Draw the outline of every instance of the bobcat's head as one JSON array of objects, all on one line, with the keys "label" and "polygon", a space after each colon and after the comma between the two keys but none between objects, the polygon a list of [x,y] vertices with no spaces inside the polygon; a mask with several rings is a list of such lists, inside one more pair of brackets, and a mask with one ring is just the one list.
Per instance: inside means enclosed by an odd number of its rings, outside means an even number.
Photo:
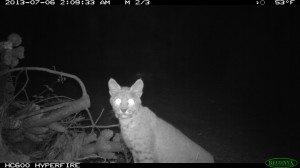
[{"label": "bobcat's head", "polygon": [[125,119],[130,118],[136,115],[138,110],[141,105],[141,100],[140,98],[142,94],[143,87],[144,85],[142,80],[138,79],[130,88],[128,87],[121,87],[115,80],[111,78],[108,83],[110,96],[111,94],[110,102],[115,112],[116,117],[119,119]]}]

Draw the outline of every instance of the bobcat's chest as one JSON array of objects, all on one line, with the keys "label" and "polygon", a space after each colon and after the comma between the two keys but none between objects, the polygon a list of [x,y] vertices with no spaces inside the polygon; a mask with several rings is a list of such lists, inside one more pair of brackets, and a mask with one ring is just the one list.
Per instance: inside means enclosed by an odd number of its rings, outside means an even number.
[{"label": "bobcat's chest", "polygon": [[131,120],[126,121],[128,120],[120,120],[120,124],[121,132],[123,138],[127,145],[129,145],[133,143],[138,139],[140,138],[138,138],[139,136],[140,131],[141,133],[140,129],[133,119],[129,119]]},{"label": "bobcat's chest", "polygon": [[134,120],[125,121],[121,120],[120,121],[119,120],[120,124],[121,133],[124,139],[127,139],[131,137],[135,134],[136,134],[137,131],[135,130],[137,129],[135,125]]},{"label": "bobcat's chest", "polygon": [[146,125],[141,122],[135,121],[135,119],[134,119],[126,121],[127,120],[120,120],[121,132],[123,139],[128,147],[131,149],[137,149],[144,146],[145,144],[145,142],[149,141],[150,134],[151,130],[149,126]]}]

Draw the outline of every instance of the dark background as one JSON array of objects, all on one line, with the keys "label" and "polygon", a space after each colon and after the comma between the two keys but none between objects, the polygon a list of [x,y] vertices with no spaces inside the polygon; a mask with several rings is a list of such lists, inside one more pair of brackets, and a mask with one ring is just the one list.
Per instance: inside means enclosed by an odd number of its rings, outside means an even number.
[{"label": "dark background", "polygon": [[[143,104],[151,109],[159,116],[181,130],[204,147],[213,154],[218,162],[261,162],[274,157],[288,157],[300,160],[299,154],[300,148],[298,127],[299,123],[296,94],[296,90],[299,85],[299,77],[296,73],[299,59],[299,8],[288,6],[283,7],[269,6],[144,6],[132,7],[116,6],[108,7],[98,6],[89,7],[0,7],[0,41],[5,40],[10,33],[17,33],[21,35],[25,49],[25,59],[20,62],[19,66],[34,66],[51,68],[55,66],[57,70],[73,74],[79,76],[85,83],[92,102],[92,111],[96,116],[105,106],[107,116],[111,116],[107,82],[112,76],[121,86],[130,86],[140,77],[144,80],[145,86],[143,99]],[[78,98],[81,93],[76,83],[71,81],[56,89],[60,91],[64,90],[66,95]],[[33,73],[31,79],[33,85],[48,79],[54,80],[47,76]],[[39,87],[29,88],[29,94],[37,94]],[[106,120],[102,123],[113,123],[117,120]],[[192,131],[202,132],[201,135]]]}]

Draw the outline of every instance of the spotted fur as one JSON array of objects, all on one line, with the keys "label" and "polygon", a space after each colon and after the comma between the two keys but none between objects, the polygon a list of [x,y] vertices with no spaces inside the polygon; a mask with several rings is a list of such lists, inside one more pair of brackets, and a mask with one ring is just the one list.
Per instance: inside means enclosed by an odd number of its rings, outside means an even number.
[{"label": "spotted fur", "polygon": [[116,116],[119,120],[122,137],[130,151],[132,152],[135,163],[182,163],[205,162],[210,163],[214,162],[213,156],[203,148],[191,140],[180,131],[165,121],[156,116],[149,108],[142,106],[141,101],[141,97],[144,85],[141,79],[137,80],[131,87],[121,87],[114,79],[110,79],[108,84],[109,86],[109,92],[111,96],[110,101]]}]

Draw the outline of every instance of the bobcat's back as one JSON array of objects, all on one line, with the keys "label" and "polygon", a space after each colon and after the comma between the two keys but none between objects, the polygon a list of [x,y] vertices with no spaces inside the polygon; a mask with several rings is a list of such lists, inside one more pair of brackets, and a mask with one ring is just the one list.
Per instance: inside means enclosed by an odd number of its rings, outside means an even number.
[{"label": "bobcat's back", "polygon": [[146,162],[175,163],[210,162],[208,163],[214,162],[213,156],[200,146],[193,142],[180,131],[165,121],[156,116],[150,109],[142,106],[140,98],[142,94],[143,82],[139,79],[131,88],[125,87],[120,87],[112,78],[109,82],[109,86],[111,97],[110,101],[116,116],[119,119],[122,136],[127,146],[133,154],[134,162]]}]

